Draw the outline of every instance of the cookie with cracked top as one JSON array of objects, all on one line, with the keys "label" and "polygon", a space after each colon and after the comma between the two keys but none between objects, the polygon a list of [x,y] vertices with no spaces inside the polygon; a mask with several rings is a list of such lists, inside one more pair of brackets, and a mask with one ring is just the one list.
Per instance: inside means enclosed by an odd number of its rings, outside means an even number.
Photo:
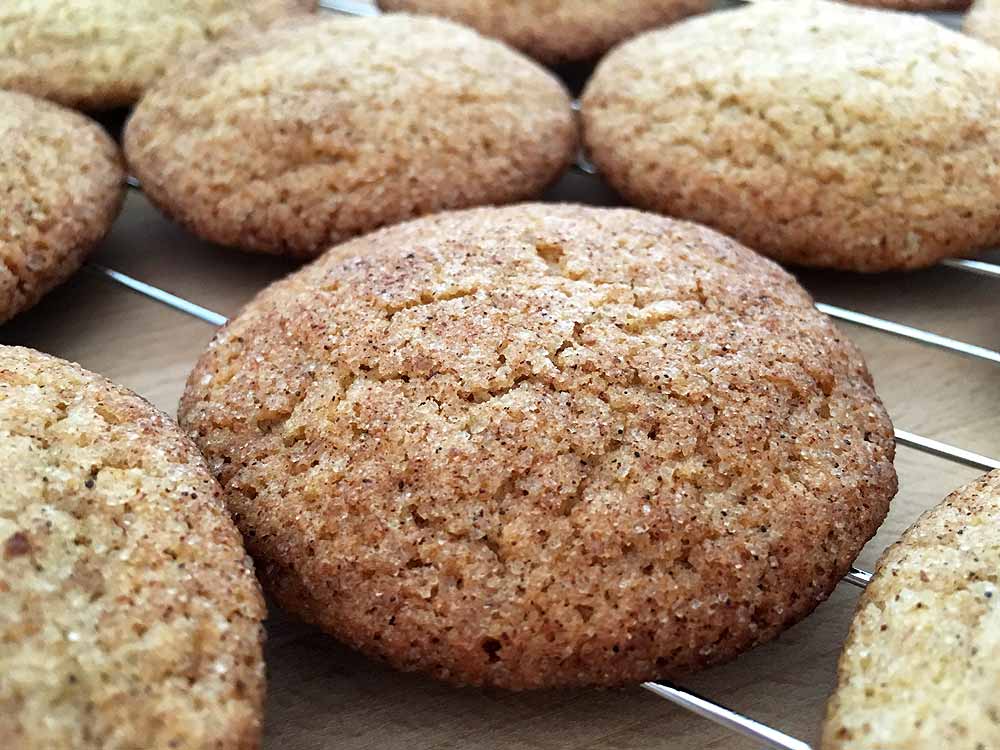
[{"label": "cookie with cracked top", "polygon": [[1000,673],[993,658],[1000,640],[1000,591],[996,577],[1000,564],[1000,471],[995,471],[955,491],[939,505],[925,513],[881,558],[872,581],[861,598],[839,663],[838,686],[828,706],[821,747],[825,750],[973,750],[1000,746]]},{"label": "cookie with cracked top", "polygon": [[669,24],[687,16],[708,10],[712,0],[522,0],[508,0],[499,3],[491,0],[379,0],[379,6],[386,10],[435,14],[466,24],[489,36],[498,38],[538,60],[550,64],[589,60],[600,56],[615,44],[641,31]]},{"label": "cookie with cracked top", "polygon": [[561,83],[538,65],[500,43],[445,20],[396,14],[374,18],[335,17],[287,23],[267,32],[214,46],[154,89],[139,104],[125,131],[125,149],[130,164],[153,203],[198,235],[215,242],[254,251],[313,258],[336,242],[388,224],[449,208],[512,202],[538,195],[567,168],[575,153],[577,134],[569,97]]},{"label": "cookie with cracked top", "polygon": [[143,748],[195,750],[253,750],[259,746],[264,685],[262,650],[263,601],[250,563],[203,458],[173,422],[135,394],[69,362],[20,347],[0,346],[0,461],[4,474],[0,495],[0,743],[11,750],[73,750]]},{"label": "cookie with cracked top", "polygon": [[280,19],[314,10],[316,0],[5,0],[0,5],[0,88],[19,90],[82,109],[106,109],[130,105],[177,60],[187,60],[191,54],[228,34],[263,28]]},{"label": "cookie with cracked top", "polygon": [[16,92],[0,91],[0,193],[3,197],[0,212],[0,324],[37,303],[46,293],[70,277],[83,263],[89,252],[108,232],[121,207],[124,195],[124,169],[118,147],[99,125],[80,114],[46,101]]},{"label": "cookie with cracked top", "polygon": [[351,645],[405,670],[421,670],[449,682],[519,689],[577,685],[617,685],[677,674],[723,661],[778,634],[824,600],[880,523],[896,488],[893,431],[862,359],[787,272],[710,229],[628,209],[533,204],[440,214],[392,227],[343,244],[260,294],[216,338],[190,374],[179,419],[208,458],[266,585],[281,604]]},{"label": "cookie with cracked top", "polygon": [[581,99],[585,142],[602,173],[627,200],[645,208],[710,224],[775,259],[794,264],[870,272],[920,268],[1000,242],[1000,52],[920,16],[807,0],[800,2],[758,2],[733,11],[697,17],[667,29],[645,34],[617,48],[603,60]]}]

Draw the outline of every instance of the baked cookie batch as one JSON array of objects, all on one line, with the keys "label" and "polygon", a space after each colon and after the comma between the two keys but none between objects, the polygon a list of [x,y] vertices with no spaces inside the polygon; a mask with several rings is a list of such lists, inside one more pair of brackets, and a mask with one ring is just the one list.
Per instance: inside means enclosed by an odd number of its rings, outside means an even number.
[{"label": "baked cookie batch", "polygon": [[[26,309],[79,268],[109,229],[122,204],[126,165],[154,206],[201,238],[245,250],[316,260],[262,291],[215,339],[191,372],[175,424],[133,394],[69,363],[26,349],[0,346],[0,592],[0,746],[20,748],[257,748],[261,737],[263,603],[255,575],[279,605],[371,656],[454,683],[514,689],[620,685],[673,676],[725,661],[777,635],[823,602],[882,522],[897,488],[893,430],[861,356],[776,263],[865,272],[917,269],[1000,241],[1000,61],[992,0],[979,0],[962,35],[918,17],[813,0],[759,3],[709,15],[707,0],[600,2],[382,0],[390,14],[369,19],[318,15],[302,0],[171,0],[167,2],[13,0],[0,10],[0,323]],[[996,645],[994,540],[1000,481],[994,475],[955,493],[888,550],[857,610],[825,728],[823,748],[995,746],[998,672],[974,657]],[[645,211],[532,203],[571,166],[581,144],[620,196]],[[567,89],[542,65],[601,57],[575,115]],[[98,125],[66,106],[93,110],[134,104],[120,150]],[[890,0],[865,4],[928,10],[957,4]]]}]

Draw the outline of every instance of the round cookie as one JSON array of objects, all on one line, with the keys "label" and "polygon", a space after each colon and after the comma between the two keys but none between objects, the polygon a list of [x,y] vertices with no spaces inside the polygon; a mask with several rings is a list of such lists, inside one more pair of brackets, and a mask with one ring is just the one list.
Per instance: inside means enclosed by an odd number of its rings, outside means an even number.
[{"label": "round cookie", "polygon": [[896,487],[893,432],[861,357],[788,274],[770,262],[712,230],[637,211],[540,204],[440,214],[387,229],[342,245],[259,295],[214,341],[189,378],[179,418],[210,460],[265,584],[281,604],[369,655],[455,683],[521,688],[623,684],[676,674],[728,659],[799,620],[825,598],[882,520]]},{"label": "round cookie", "polygon": [[604,59],[585,91],[582,104],[585,140],[600,171],[631,203],[715,226],[761,252],[790,263],[870,272],[925,267],[947,256],[964,254],[1000,241],[1000,52],[920,17],[828,2],[759,2],[734,11],[703,16],[625,43]]},{"label": "round cookie", "polygon": [[225,34],[241,27],[260,28],[289,15],[304,12],[315,7],[315,0],[5,0],[0,5],[0,88],[19,90],[79,108],[100,109],[130,105],[171,64]]},{"label": "round cookie", "polygon": [[940,505],[924,514],[881,558],[871,584],[861,598],[840,660],[837,690],[829,703],[821,747],[825,750],[971,750],[1000,747],[1000,672],[993,658],[1000,644],[1000,590],[997,585],[997,572],[1000,567],[1000,472],[995,471],[953,493]]},{"label": "round cookie", "polygon": [[0,346],[0,463],[5,469],[0,493],[0,723],[4,747],[26,750],[78,750],[82,748],[177,748],[181,750],[252,750],[258,747],[264,686],[262,635],[263,601],[239,535],[225,512],[219,489],[200,454],[176,425],[135,394],[73,364],[28,349]]},{"label": "round cookie", "polygon": [[576,128],[567,93],[553,76],[505,46],[449,21],[396,14],[374,18],[333,17],[306,23],[290,23],[258,35],[217,45],[153,89],[140,103],[126,129],[125,144],[127,158],[149,197],[165,212],[202,237],[223,245],[301,257],[316,256],[332,243],[387,224],[448,208],[510,202],[536,195],[563,172],[575,155]]},{"label": "round cookie", "polygon": [[1000,47],[1000,0],[977,0],[965,17],[964,26],[964,32],[994,47]]},{"label": "round cookie", "polygon": [[550,64],[593,59],[601,55],[616,43],[641,31],[671,23],[692,14],[707,11],[711,5],[711,0],[532,0],[510,0],[500,3],[487,0],[378,0],[381,8],[392,11],[405,11],[438,15],[466,24],[489,36],[498,38],[543,62]]},{"label": "round cookie", "polygon": [[0,91],[0,195],[4,195],[0,217],[0,323],[35,304],[44,294],[73,274],[82,264],[88,252],[105,236],[120,209],[124,195],[124,171],[117,145],[98,125],[81,115],[54,104],[19,93]]}]

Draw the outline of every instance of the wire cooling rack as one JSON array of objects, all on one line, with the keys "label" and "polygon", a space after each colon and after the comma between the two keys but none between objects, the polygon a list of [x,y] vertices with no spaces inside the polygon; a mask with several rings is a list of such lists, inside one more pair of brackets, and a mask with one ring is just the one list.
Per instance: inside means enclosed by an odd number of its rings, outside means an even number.
[{"label": "wire cooling rack", "polygon": [[[676,685],[663,682],[646,682],[642,687],[658,696],[759,743],[764,746],[786,750],[812,750],[808,743]],[[1000,365],[1000,351],[966,342],[901,323],[830,304],[817,303],[817,308],[837,320],[994,365]],[[110,267],[91,262],[86,269],[132,291],[215,326],[224,325],[228,319],[223,315],[201,305]],[[926,437],[904,429],[896,429],[897,444],[980,471],[1000,469],[1000,460]],[[965,273],[983,276],[1000,281],[1000,264],[977,260],[951,259],[941,262],[943,266]],[[378,15],[378,10],[368,3],[358,0],[320,0],[320,7],[328,11],[360,16]],[[867,586],[873,576],[868,571],[853,567],[842,582],[861,588]],[[596,175],[594,167],[581,155],[575,167],[580,173]],[[130,177],[129,186],[141,191],[141,185]]]}]

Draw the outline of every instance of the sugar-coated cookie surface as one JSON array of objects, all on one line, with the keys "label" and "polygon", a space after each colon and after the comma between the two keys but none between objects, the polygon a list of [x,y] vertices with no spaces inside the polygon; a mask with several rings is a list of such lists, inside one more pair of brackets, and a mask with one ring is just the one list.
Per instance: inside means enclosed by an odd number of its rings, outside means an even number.
[{"label": "sugar-coated cookie surface", "polygon": [[102,109],[132,104],[172,64],[185,61],[190,54],[226,34],[265,26],[279,19],[313,9],[316,0],[4,0],[0,5],[0,88],[15,89],[84,109]]},{"label": "sugar-coated cookie surface", "polygon": [[0,90],[0,268],[0,323],[35,304],[46,292],[65,280],[80,267],[89,251],[106,234],[120,209],[124,192],[124,171],[117,145],[98,125],[78,113],[24,94]]},{"label": "sugar-coated cookie surface", "polygon": [[487,0],[379,0],[379,6],[386,10],[436,14],[467,24],[487,35],[499,38],[535,58],[547,63],[587,60],[599,56],[616,43],[641,31],[671,23],[686,16],[707,10],[712,0],[508,0],[504,3]]},{"label": "sugar-coated cookie surface", "polygon": [[1000,589],[996,575],[1000,567],[1000,472],[993,472],[953,493],[940,505],[925,513],[881,558],[871,584],[861,598],[840,662],[838,686],[828,707],[822,745],[823,750],[977,750],[1000,747],[1000,672],[995,657],[1000,647]]},{"label": "sugar-coated cookie surface", "polygon": [[781,268],[711,230],[634,210],[538,204],[440,214],[386,229],[345,244],[264,291],[218,335],[192,373],[180,408],[180,421],[207,456],[266,585],[280,603],[343,640],[402,669],[424,671],[451,682],[519,688],[624,684],[715,664],[775,635],[823,601],[883,518],[895,488],[893,431],[860,355]]},{"label": "sugar-coated cookie surface", "polygon": [[129,123],[125,138],[127,158],[150,198],[167,213],[207,240],[251,250],[307,257],[319,254],[334,242],[408,218],[448,208],[513,201],[537,195],[567,167],[575,152],[576,128],[567,93],[557,79],[527,58],[466,28],[441,19],[393,14],[375,18],[333,17],[287,24],[258,35],[214,46],[145,96]]},{"label": "sugar-coated cookie surface", "polygon": [[778,259],[796,264],[864,271],[917,268],[997,243],[1000,231],[1000,52],[922,17],[828,2],[758,2],[733,11],[701,16],[627,42],[605,57],[582,97],[585,139],[601,172],[630,201],[647,208],[707,223]]},{"label": "sugar-coated cookie surface", "polygon": [[1000,0],[976,0],[966,16],[964,22],[964,30],[970,35],[995,47],[1000,47]]},{"label": "sugar-coated cookie surface", "polygon": [[0,350],[0,583],[0,746],[15,750],[253,750],[259,743],[264,673],[261,653],[263,602],[251,566],[202,456],[174,423],[136,395],[70,363],[26,349],[2,346]]}]

